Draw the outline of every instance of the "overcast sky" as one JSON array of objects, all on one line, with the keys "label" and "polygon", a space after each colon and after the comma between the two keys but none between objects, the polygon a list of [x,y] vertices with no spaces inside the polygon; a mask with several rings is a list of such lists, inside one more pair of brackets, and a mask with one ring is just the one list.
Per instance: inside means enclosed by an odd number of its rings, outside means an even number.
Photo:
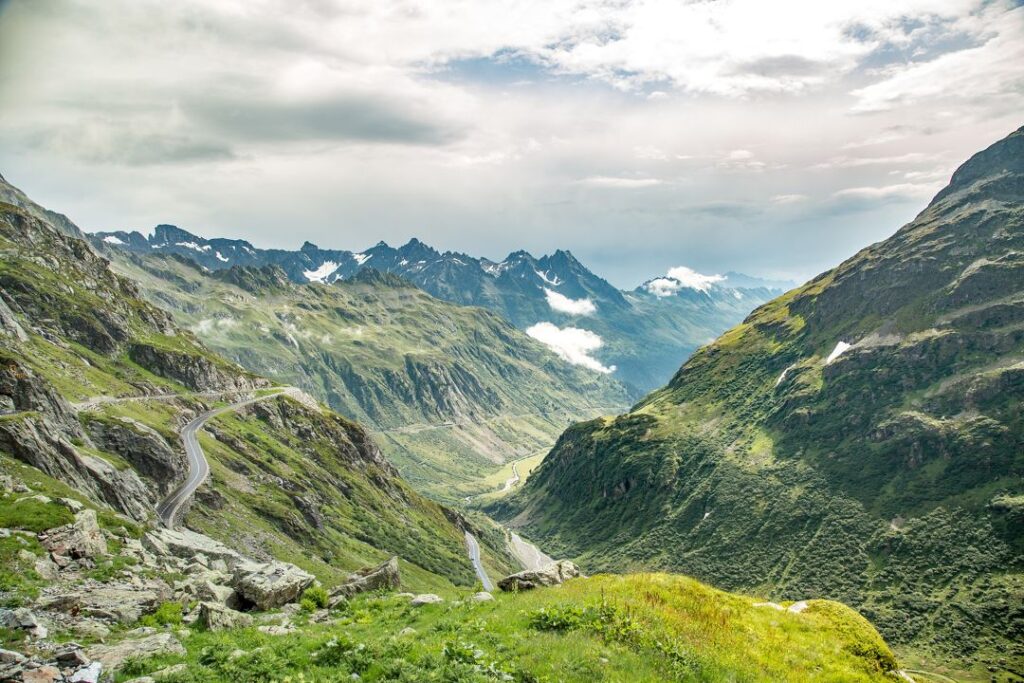
[{"label": "overcast sky", "polygon": [[296,248],[307,239],[322,246],[358,250],[383,240],[395,245],[415,236],[437,247],[498,259],[521,247],[538,254],[565,247],[618,286],[629,287],[682,264],[710,274],[730,270],[803,279],[827,268],[912,219],[964,158],[1024,124],[1024,7],[1020,1],[928,0],[787,1],[743,0],[434,0],[423,2],[381,0],[0,0],[0,174],[48,207],[66,213],[85,230],[141,229],[169,222],[205,236],[243,237],[260,246]]}]

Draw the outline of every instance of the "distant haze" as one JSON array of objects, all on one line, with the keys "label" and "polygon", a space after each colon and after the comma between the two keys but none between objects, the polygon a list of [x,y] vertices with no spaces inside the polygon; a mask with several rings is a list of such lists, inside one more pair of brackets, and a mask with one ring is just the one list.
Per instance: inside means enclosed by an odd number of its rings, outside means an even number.
[{"label": "distant haze", "polygon": [[414,235],[437,247],[500,259],[518,248],[540,254],[568,248],[595,271],[626,289],[682,266],[698,277],[736,271],[764,277],[806,279],[892,232],[921,209],[963,159],[1024,124],[1024,5],[1006,0],[801,2],[643,0],[611,3],[596,0],[407,2],[240,0],[106,0],[0,1],[0,173],[41,203],[67,214],[86,230],[150,229],[171,222],[200,235],[245,238],[262,247],[298,248],[305,239],[330,248],[361,250],[381,240],[400,245]]}]

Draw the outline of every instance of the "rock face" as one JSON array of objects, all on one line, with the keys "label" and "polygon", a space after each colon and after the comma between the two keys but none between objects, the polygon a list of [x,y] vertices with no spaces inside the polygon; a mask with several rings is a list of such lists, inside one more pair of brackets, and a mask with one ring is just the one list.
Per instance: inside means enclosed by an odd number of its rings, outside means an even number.
[{"label": "rock face", "polygon": [[16,609],[0,609],[0,626],[9,629],[17,631],[23,631],[29,635],[37,639],[47,638],[48,630],[33,612],[25,608],[18,608]]},{"label": "rock face", "polygon": [[136,420],[122,417],[114,419],[92,419],[87,422],[86,429],[91,439],[100,449],[119,455],[131,464],[141,474],[156,483],[161,494],[167,494],[185,475],[188,470],[187,459],[184,452],[180,447],[174,448],[154,429]]},{"label": "rock face", "polygon": [[504,578],[498,582],[499,588],[507,592],[533,589],[539,587],[560,585],[566,580],[580,576],[579,568],[571,561],[564,560],[551,563],[540,569],[523,571]]},{"label": "rock face", "polygon": [[208,630],[215,631],[250,625],[253,621],[248,615],[231,609],[221,604],[210,602],[200,602],[198,609],[198,623]]},{"label": "rock face", "polygon": [[98,525],[95,510],[87,509],[76,513],[74,523],[48,530],[45,536],[40,537],[41,544],[56,557],[75,559],[95,557],[106,553],[107,549],[106,541]]},{"label": "rock face", "polygon": [[185,649],[174,635],[165,632],[151,635],[140,639],[128,640],[109,646],[95,646],[87,650],[88,657],[101,663],[104,670],[109,673],[114,673],[130,658],[143,659],[159,655],[185,655]]},{"label": "rock face", "polygon": [[95,582],[86,582],[79,588],[72,590],[62,590],[40,597],[35,604],[40,608],[52,612],[80,615],[96,618],[106,622],[128,624],[137,621],[141,616],[154,610],[162,603],[171,599],[172,595],[170,587],[160,579],[137,580],[133,582],[117,582],[102,584]]},{"label": "rock face", "polygon": [[49,384],[19,360],[0,356],[0,403],[20,416],[0,421],[0,449],[87,494],[140,521],[147,519],[156,501],[150,489],[133,470],[119,471],[105,461],[82,452],[74,444],[85,438],[74,410]]},{"label": "rock face", "polygon": [[398,556],[390,558],[387,562],[375,567],[364,568],[348,576],[348,580],[331,591],[331,607],[336,604],[359,593],[380,590],[390,590],[399,588],[401,584],[398,560]]},{"label": "rock face", "polygon": [[314,576],[291,564],[282,562],[273,562],[249,571],[242,571],[237,577],[234,585],[236,592],[246,600],[252,603],[259,609],[266,610],[275,608],[298,599],[302,592],[314,582]]}]

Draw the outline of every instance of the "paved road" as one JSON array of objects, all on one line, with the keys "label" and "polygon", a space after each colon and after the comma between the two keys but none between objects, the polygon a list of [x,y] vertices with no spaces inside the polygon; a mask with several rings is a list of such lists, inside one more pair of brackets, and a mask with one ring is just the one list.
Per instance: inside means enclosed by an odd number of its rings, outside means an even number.
[{"label": "paved road", "polygon": [[492,591],[494,587],[485,570],[481,561],[479,544],[474,536],[469,531],[465,531],[465,540],[469,554],[471,560],[476,574],[480,580],[485,591]]},{"label": "paved road", "polygon": [[157,510],[158,515],[164,525],[169,528],[175,528],[175,520],[182,506],[209,475],[209,466],[201,447],[197,438],[198,433],[209,419],[223,413],[236,410],[247,405],[277,397],[289,392],[288,388],[283,390],[256,397],[204,412],[183,427],[180,433],[182,437],[188,459],[189,471],[186,480],[158,505]]}]

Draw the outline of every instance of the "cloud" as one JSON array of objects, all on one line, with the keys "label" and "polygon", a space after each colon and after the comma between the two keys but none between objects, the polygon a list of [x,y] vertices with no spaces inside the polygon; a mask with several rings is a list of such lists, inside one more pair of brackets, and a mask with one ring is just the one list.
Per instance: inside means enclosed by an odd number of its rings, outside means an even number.
[{"label": "cloud", "polygon": [[890,185],[870,187],[871,186],[845,188],[834,193],[833,197],[841,199],[874,199],[927,197],[936,193],[941,186],[935,183],[899,183]]},{"label": "cloud", "polygon": [[815,168],[827,169],[832,168],[856,168],[865,166],[934,163],[938,155],[918,152],[910,152],[901,155],[868,157],[855,157],[843,156],[835,157],[815,165]]},{"label": "cloud", "polygon": [[595,314],[597,308],[591,299],[587,298],[579,299],[572,299],[548,288],[544,288],[544,290],[547,302],[553,310],[571,315],[581,315],[583,316]]},{"label": "cloud", "polygon": [[799,203],[807,200],[808,199],[807,195],[796,193],[791,194],[780,194],[772,196],[769,200],[774,204],[785,205]]},{"label": "cloud", "polygon": [[706,294],[712,285],[725,280],[724,276],[716,274],[712,275],[701,274],[685,266],[678,266],[669,269],[665,277],[654,279],[645,284],[644,288],[649,292],[660,298],[666,297],[675,294],[684,288],[689,288]]},{"label": "cloud", "polygon": [[579,184],[592,187],[605,188],[628,189],[637,189],[662,185],[664,181],[656,178],[638,178],[606,176],[592,176],[575,181]]},{"label": "cloud", "polygon": [[526,333],[546,346],[567,362],[606,374],[610,374],[616,370],[615,366],[604,366],[590,354],[603,346],[603,341],[598,335],[588,330],[572,327],[561,328],[549,322],[540,322],[528,328]]}]

